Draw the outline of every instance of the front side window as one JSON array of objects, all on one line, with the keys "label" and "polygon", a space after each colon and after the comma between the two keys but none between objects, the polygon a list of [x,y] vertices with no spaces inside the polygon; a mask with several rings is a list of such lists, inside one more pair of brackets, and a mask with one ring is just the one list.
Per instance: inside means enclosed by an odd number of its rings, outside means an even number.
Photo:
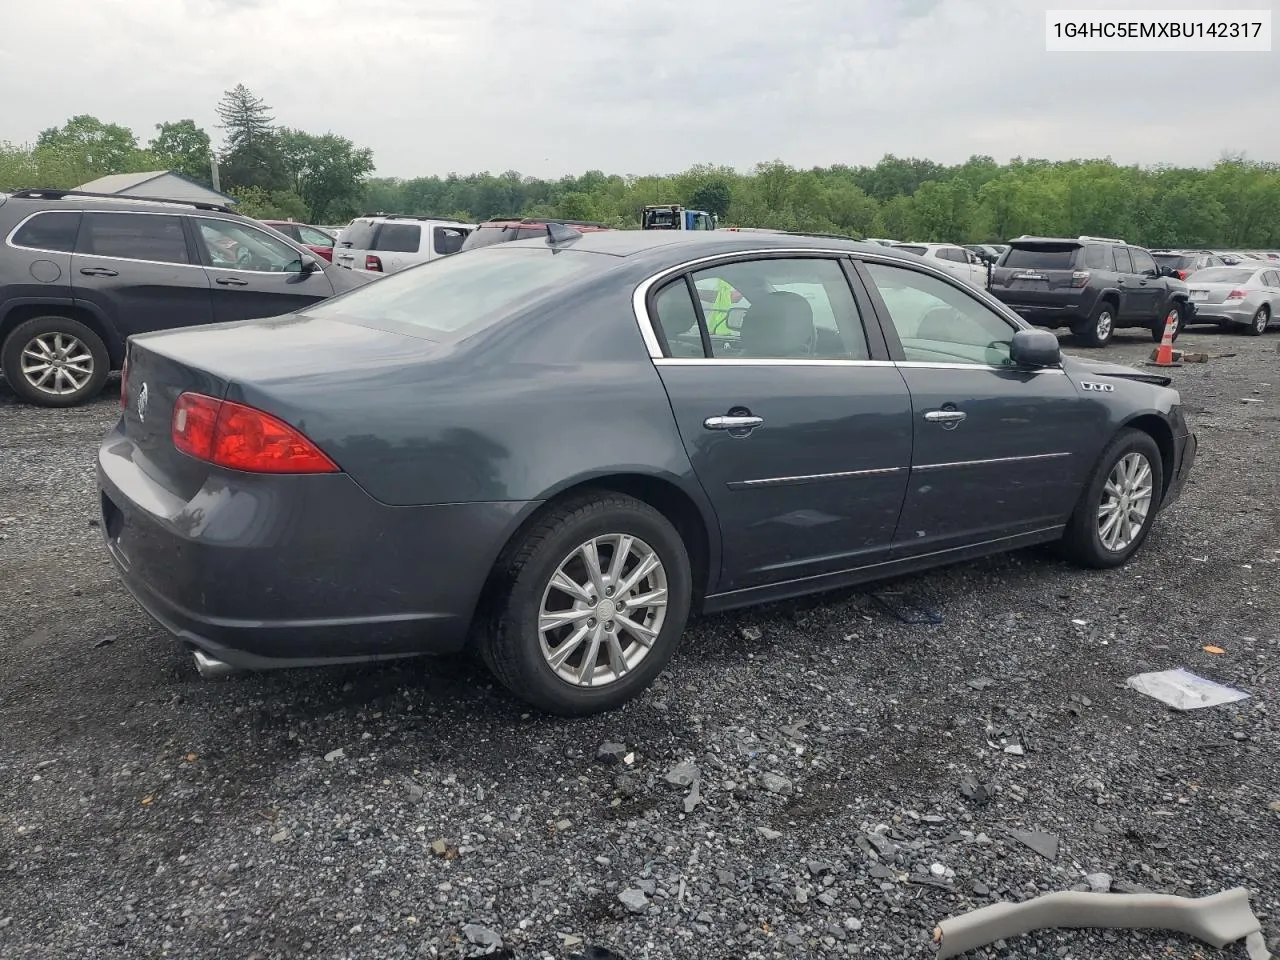
[{"label": "front side window", "polygon": [[202,242],[208,254],[211,267],[223,269],[234,269],[257,272],[300,272],[302,263],[300,253],[281,240],[246,224],[230,221],[197,218],[195,222]]},{"label": "front side window", "polygon": [[862,322],[854,297],[838,260],[815,258],[779,258],[727,263],[692,274],[706,324],[713,357],[752,359],[870,359]]},{"label": "front side window", "polygon": [[45,251],[55,251],[69,253],[74,250],[81,219],[81,213],[77,211],[57,211],[37,214],[23,224],[14,234],[11,242],[16,246]]},{"label": "front side window", "polygon": [[1150,254],[1147,251],[1135,248],[1130,248],[1135,273],[1154,277],[1159,276],[1159,270]]},{"label": "front side window", "polygon": [[452,254],[458,252],[461,248],[468,235],[469,231],[461,228],[437,226],[433,230],[434,245],[437,253],[444,255]]},{"label": "front side window", "polygon": [[308,245],[315,246],[331,247],[335,244],[332,237],[320,231],[310,227],[299,225],[296,228],[300,241]]},{"label": "front side window", "polygon": [[186,240],[179,217],[166,215],[88,212],[84,216],[84,222],[78,236],[77,253],[82,254],[166,263],[185,264],[190,262]]},{"label": "front side window", "polygon": [[957,363],[994,366],[1011,366],[1010,347],[1015,328],[989,308],[945,281],[908,269],[867,262],[866,267],[888,311],[890,320],[901,342],[905,361],[931,363]]}]

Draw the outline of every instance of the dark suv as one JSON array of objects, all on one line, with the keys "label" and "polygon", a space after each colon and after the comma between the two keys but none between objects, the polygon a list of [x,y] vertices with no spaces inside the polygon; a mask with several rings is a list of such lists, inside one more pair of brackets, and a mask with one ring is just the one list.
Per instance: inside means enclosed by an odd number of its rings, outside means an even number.
[{"label": "dark suv", "polygon": [[15,394],[35,404],[60,407],[76,405],[99,393],[110,371],[121,367],[126,339],[133,334],[167,328],[281,315],[366,283],[366,278],[321,262],[303,246],[221,205],[135,198],[72,191],[32,189],[0,196],[0,370]]},{"label": "dark suv", "polygon": [[544,218],[494,217],[482,223],[466,237],[460,248],[460,252],[492,244],[547,236],[547,224],[553,223],[570,226],[581,233],[597,232],[612,229],[603,223],[555,218]]},{"label": "dark suv", "polygon": [[1099,347],[1106,345],[1118,327],[1141,327],[1149,330],[1154,341],[1161,341],[1168,318],[1174,320],[1174,334],[1195,316],[1188,289],[1172,267],[1159,267],[1149,251],[1115,239],[1086,237],[1071,239],[1028,237],[1015,238],[993,269],[989,292],[1032,323],[1049,328],[1068,326],[1084,345]]}]

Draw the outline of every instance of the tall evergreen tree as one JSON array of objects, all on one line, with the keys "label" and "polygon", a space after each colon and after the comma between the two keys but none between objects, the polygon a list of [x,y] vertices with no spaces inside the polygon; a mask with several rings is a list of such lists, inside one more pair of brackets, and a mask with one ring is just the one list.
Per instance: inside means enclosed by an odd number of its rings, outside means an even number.
[{"label": "tall evergreen tree", "polygon": [[288,180],[271,109],[262,99],[257,97],[243,84],[237,84],[233,89],[225,92],[215,109],[226,137],[221,158],[221,179],[223,187],[258,187],[269,192],[288,188]]}]

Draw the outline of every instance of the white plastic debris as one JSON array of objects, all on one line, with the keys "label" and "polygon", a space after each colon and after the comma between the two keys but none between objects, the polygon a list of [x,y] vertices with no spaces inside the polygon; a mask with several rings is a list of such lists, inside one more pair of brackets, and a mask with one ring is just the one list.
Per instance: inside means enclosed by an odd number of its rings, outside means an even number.
[{"label": "white plastic debris", "polygon": [[1222,705],[1247,699],[1250,695],[1245,692],[1205,679],[1180,668],[1172,670],[1135,675],[1125,682],[1128,687],[1160,701],[1177,710],[1188,710]]}]

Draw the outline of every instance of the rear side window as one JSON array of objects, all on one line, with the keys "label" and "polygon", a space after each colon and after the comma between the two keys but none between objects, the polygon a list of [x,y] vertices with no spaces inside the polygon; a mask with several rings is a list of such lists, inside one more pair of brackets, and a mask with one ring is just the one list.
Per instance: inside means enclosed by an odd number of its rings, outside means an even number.
[{"label": "rear side window", "polygon": [[374,224],[367,221],[355,221],[345,228],[342,235],[340,245],[345,248],[360,250],[371,249],[375,229]]},{"label": "rear side window", "polygon": [[566,250],[498,248],[468,257],[444,257],[386,277],[341,296],[305,309],[308,314],[438,341],[457,340],[503,320],[541,298],[564,291],[566,284],[590,274],[602,272],[617,265],[616,258]]},{"label": "rear side window", "polygon": [[376,234],[374,245],[371,249],[383,252],[417,253],[420,247],[421,239],[421,227],[417,224],[388,223],[381,224]]},{"label": "rear side window", "polygon": [[482,225],[470,233],[464,240],[460,249],[469,250],[514,239],[515,230],[508,226],[494,225]]},{"label": "rear side window", "polygon": [[16,246],[48,251],[73,252],[81,218],[81,212],[57,211],[36,214],[19,228],[14,234],[11,242]]},{"label": "rear side window", "polygon": [[1280,272],[1274,271],[1268,271],[1265,275],[1265,282],[1267,286],[1274,287],[1280,287]]},{"label": "rear side window", "polygon": [[1109,248],[1102,245],[1092,244],[1085,248],[1084,261],[1086,268],[1114,271],[1115,264]]},{"label": "rear side window", "polygon": [[89,212],[84,215],[84,223],[78,236],[77,253],[81,254],[168,263],[186,264],[191,263],[180,217],[165,215]]},{"label": "rear side window", "polygon": [[1117,271],[1121,273],[1134,273],[1133,267],[1128,250],[1126,248],[1114,247],[1113,252],[1115,259]]},{"label": "rear side window", "polygon": [[1080,248],[1078,245],[1050,244],[1014,246],[1006,253],[1002,266],[1017,269],[1069,270],[1074,268]]},{"label": "rear side window", "polygon": [[446,227],[438,226],[433,229],[434,244],[436,252],[442,255],[458,253],[469,232],[464,229],[453,227]]},{"label": "rear side window", "polygon": [[658,322],[665,345],[665,352],[668,357],[703,358],[705,354],[701,338],[698,316],[685,279],[681,277],[665,286],[654,299],[654,314]]}]

